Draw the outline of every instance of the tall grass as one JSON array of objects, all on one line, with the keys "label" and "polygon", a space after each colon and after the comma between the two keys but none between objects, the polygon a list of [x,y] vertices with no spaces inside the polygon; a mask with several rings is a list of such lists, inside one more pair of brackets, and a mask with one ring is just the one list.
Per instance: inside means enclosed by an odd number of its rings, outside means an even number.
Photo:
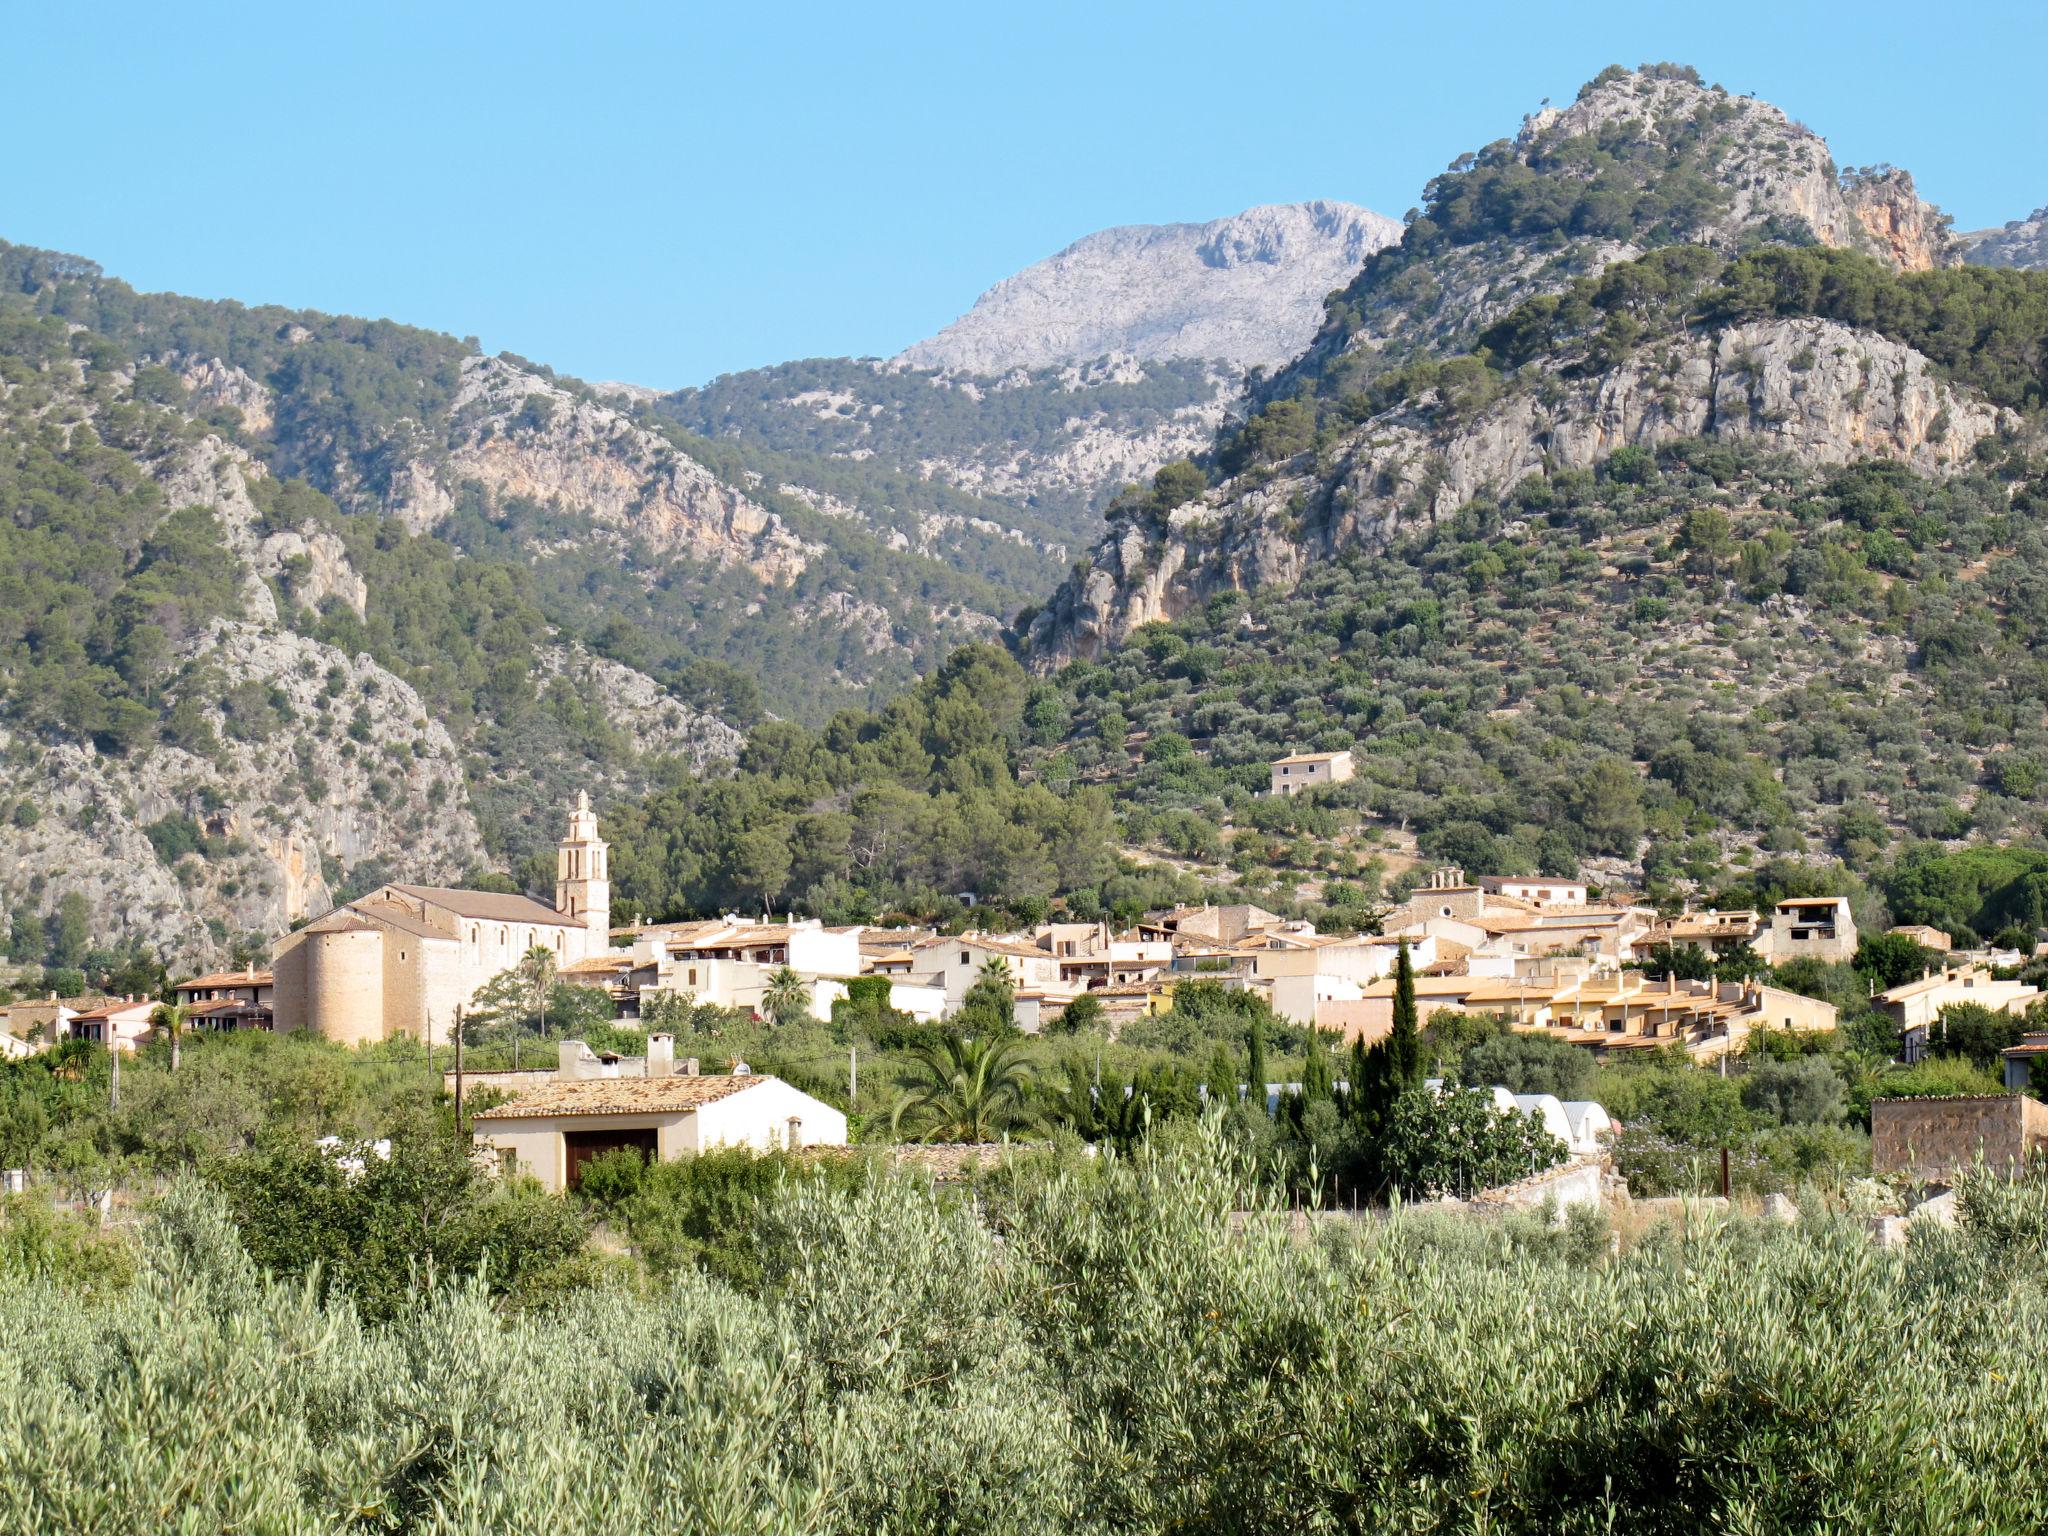
[{"label": "tall grass", "polygon": [[1405,1216],[1301,1233],[1288,1220],[1235,1217],[1249,1190],[1223,1151],[1198,1144],[1006,1191],[998,1220],[904,1180],[789,1182],[759,1215],[760,1276],[744,1289],[690,1272],[648,1294],[601,1287],[538,1311],[504,1311],[473,1278],[440,1277],[384,1324],[366,1325],[343,1295],[258,1274],[219,1206],[196,1185],[177,1188],[148,1230],[133,1282],[73,1293],[25,1271],[0,1281],[0,1527],[10,1531],[835,1532],[1534,1532],[2033,1531],[2048,1521],[2041,1461],[2048,1191],[2037,1185],[1972,1189],[1967,1228],[1881,1251],[1851,1224],[1702,1226],[1614,1253],[1589,1233]]}]

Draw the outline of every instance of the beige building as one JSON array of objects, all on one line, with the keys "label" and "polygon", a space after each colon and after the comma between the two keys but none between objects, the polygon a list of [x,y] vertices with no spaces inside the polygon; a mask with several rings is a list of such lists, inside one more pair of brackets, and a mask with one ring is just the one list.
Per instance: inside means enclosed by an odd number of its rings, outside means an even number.
[{"label": "beige building", "polygon": [[1351,751],[1346,750],[1335,752],[1292,754],[1270,763],[1270,794],[1290,796],[1304,791],[1350,780],[1355,774],[1355,762]]},{"label": "beige building", "polygon": [[308,1030],[345,1044],[358,1045],[404,1036],[440,1044],[449,1038],[458,1008],[469,1007],[478,989],[537,947],[552,950],[563,967],[604,952],[609,946],[608,850],[586,796],[580,796],[558,850],[557,896],[553,907],[520,895],[398,884],[385,885],[323,916],[281,941],[273,954],[273,1006],[278,1031]]},{"label": "beige building", "polygon": [[671,1160],[720,1147],[748,1147],[758,1151],[846,1145],[847,1131],[844,1113],[775,1077],[751,1073],[712,1075],[675,1072],[670,1036],[650,1036],[648,1057],[628,1063],[602,1063],[579,1041],[562,1041],[558,1071],[509,1102],[473,1117],[476,1144],[495,1153],[502,1171],[531,1175],[552,1193],[575,1188],[589,1160],[619,1148],[632,1148],[649,1160]]},{"label": "beige building", "polygon": [[1923,947],[1942,954],[1948,953],[1952,946],[1951,936],[1941,929],[1926,925],[1899,925],[1889,929],[1890,933],[1907,938]]},{"label": "beige building", "polygon": [[1943,1008],[1969,1002],[2009,1015],[2023,1015],[2041,996],[2040,988],[2015,980],[1998,980],[1988,970],[1973,965],[1950,969],[1878,993],[1876,1005],[1905,1030],[1928,1026],[1937,1020]]},{"label": "beige building", "polygon": [[1767,951],[1760,951],[1761,957],[1777,966],[1803,957],[1829,963],[1850,961],[1858,946],[1858,935],[1847,897],[1796,897],[1777,903],[1773,911]]}]

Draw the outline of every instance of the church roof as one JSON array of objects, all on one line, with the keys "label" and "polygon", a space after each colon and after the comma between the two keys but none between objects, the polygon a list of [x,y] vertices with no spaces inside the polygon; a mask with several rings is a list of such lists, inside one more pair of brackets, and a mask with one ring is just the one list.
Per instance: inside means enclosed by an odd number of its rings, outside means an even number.
[{"label": "church roof", "polygon": [[529,923],[559,926],[577,926],[574,920],[556,909],[521,895],[401,884],[391,888],[463,917],[489,921]]}]

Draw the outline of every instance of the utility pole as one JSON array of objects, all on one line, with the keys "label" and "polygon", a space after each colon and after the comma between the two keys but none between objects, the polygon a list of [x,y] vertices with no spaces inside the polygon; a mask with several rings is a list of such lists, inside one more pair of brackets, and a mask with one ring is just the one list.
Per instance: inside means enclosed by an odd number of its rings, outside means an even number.
[{"label": "utility pole", "polygon": [[464,1013],[462,1006],[458,1004],[455,1011],[454,1034],[455,1118],[456,1139],[459,1148],[463,1140],[463,1111],[464,1077],[463,1035]]},{"label": "utility pole", "polygon": [[110,1056],[110,1110],[119,1110],[120,1070],[120,1055],[114,1022],[110,1019],[103,1024]]},{"label": "utility pole", "polygon": [[849,1045],[849,1109],[857,1107],[857,1045]]}]

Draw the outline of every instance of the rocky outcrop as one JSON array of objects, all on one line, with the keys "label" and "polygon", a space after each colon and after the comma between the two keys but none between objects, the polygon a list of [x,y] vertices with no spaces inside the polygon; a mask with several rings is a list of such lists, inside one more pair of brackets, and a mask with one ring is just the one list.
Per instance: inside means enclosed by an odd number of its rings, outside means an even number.
[{"label": "rocky outcrop", "polygon": [[1910,175],[1887,165],[1839,174],[1825,140],[1770,103],[1702,84],[1685,71],[1655,68],[1609,72],[1587,86],[1570,106],[1543,110],[1527,118],[1515,141],[1515,154],[1527,164],[1541,164],[1569,141],[1616,136],[1633,143],[1688,154],[1726,193],[1725,206],[1689,237],[1732,249],[1749,232],[1777,218],[1801,221],[1825,244],[1865,250],[1903,271],[1954,264],[1961,254],[1942,214],[1918,200]]},{"label": "rocky outcrop", "polygon": [[680,757],[696,772],[736,759],[744,740],[740,732],[712,716],[689,709],[643,673],[611,659],[591,654],[579,645],[555,645],[537,653],[536,684],[543,688],[558,677],[600,709],[606,719],[631,736],[636,752],[645,757]]},{"label": "rocky outcrop", "polygon": [[431,531],[453,507],[456,487],[474,481],[496,500],[524,499],[582,514],[620,543],[641,543],[656,553],[748,568],[768,582],[792,578],[817,554],[769,512],[612,406],[582,395],[501,358],[472,357],[464,361],[444,459],[414,461],[395,477],[387,509],[416,531]]},{"label": "rocky outcrop", "polygon": [[275,421],[275,401],[272,391],[239,367],[211,357],[183,357],[172,360],[178,375],[190,393],[193,404],[203,410],[231,407],[240,413],[240,424],[243,430],[259,436],[271,432]]},{"label": "rocky outcrop", "polygon": [[1215,591],[1292,587],[1311,562],[1347,548],[1383,546],[1407,525],[1446,517],[1481,494],[1502,495],[1527,476],[1594,467],[1619,449],[1696,438],[1747,439],[1819,465],[1878,455],[1935,475],[1966,466],[1978,441],[2016,424],[2008,414],[1950,386],[1924,356],[1900,344],[1827,321],[1799,319],[1738,326],[1692,336],[1679,346],[1649,349],[1628,364],[1591,379],[1528,381],[1470,422],[1449,422],[1434,396],[1368,421],[1324,455],[1325,471],[1293,466],[1273,478],[1248,477],[1149,524],[1117,526],[1033,623],[1030,643],[1042,665],[1093,655],[1149,622],[1174,617]]},{"label": "rocky outcrop", "polygon": [[[331,904],[335,880],[384,867],[421,881],[454,880],[484,860],[456,745],[411,687],[373,662],[262,624],[222,620],[189,648],[178,688],[198,700],[221,734],[219,750],[201,753],[164,745],[116,756],[80,743],[51,744],[0,731],[0,793],[34,808],[0,831],[0,890],[10,910],[47,911],[72,889],[87,895],[100,937],[138,939],[163,952],[174,968],[198,968],[223,957],[226,944],[247,934],[272,935]],[[201,846],[181,848],[165,828],[197,829]]]},{"label": "rocky outcrop", "polygon": [[[1116,367],[1136,360],[1112,356],[1095,370],[1069,369],[1063,382],[1074,394],[1074,411],[1056,431],[1025,440],[993,440],[971,455],[941,452],[918,459],[917,472],[976,494],[1027,502],[1049,496],[1089,500],[1150,478],[1165,462],[1205,452],[1238,402],[1238,382],[1211,371],[1211,394],[1137,421],[1092,408],[1088,392],[1099,383],[1129,378]],[[975,388],[971,380],[958,380],[957,388]]]},{"label": "rocky outcrop", "polygon": [[905,350],[898,360],[913,366],[992,375],[1126,353],[1141,359],[1218,359],[1239,367],[1276,365],[1296,355],[1317,328],[1324,295],[1350,278],[1372,252],[1399,238],[1400,224],[1354,204],[1321,202],[1264,206],[1208,223],[1121,227],[1098,232],[993,286],[964,315],[936,335]]},{"label": "rocky outcrop", "polygon": [[1978,231],[1960,236],[1969,263],[1986,266],[2029,270],[2048,269],[2048,207],[2042,207],[2024,219],[2009,221],[2000,229]]},{"label": "rocky outcrop", "polygon": [[271,528],[249,489],[269,472],[240,448],[210,434],[182,447],[151,467],[171,506],[199,505],[213,509],[222,526],[228,547],[243,563],[243,614],[248,618],[274,623],[279,616],[274,592],[282,591],[291,602],[318,613],[331,601],[345,604],[360,618],[366,613],[368,586],[350,562],[339,536],[310,522],[287,528]]}]

